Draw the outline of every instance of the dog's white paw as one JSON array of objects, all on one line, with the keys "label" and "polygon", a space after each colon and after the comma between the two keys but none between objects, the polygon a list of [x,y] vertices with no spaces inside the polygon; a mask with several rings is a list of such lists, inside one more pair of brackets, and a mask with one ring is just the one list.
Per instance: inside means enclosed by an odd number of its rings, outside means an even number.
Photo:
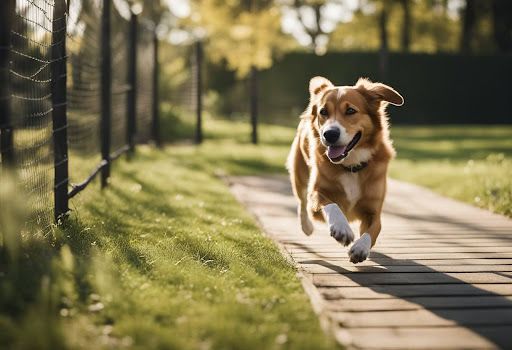
[{"label": "dog's white paw", "polygon": [[329,225],[330,232],[331,236],[341,243],[345,246],[348,246],[354,239],[354,235],[349,225],[342,222],[336,222]]},{"label": "dog's white paw", "polygon": [[365,233],[353,244],[348,253],[351,262],[355,264],[362,262],[367,259],[370,253],[371,245],[371,237],[369,233]]},{"label": "dog's white paw", "polygon": [[350,226],[346,218],[340,209],[337,204],[329,204],[324,207],[324,212],[326,216],[330,231],[330,235],[345,246],[349,245],[354,239],[354,235]]}]

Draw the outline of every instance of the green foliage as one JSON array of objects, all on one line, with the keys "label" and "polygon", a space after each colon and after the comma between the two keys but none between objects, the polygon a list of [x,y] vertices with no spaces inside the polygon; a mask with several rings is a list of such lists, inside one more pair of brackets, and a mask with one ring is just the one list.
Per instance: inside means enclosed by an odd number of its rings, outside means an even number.
[{"label": "green foliage", "polygon": [[[454,52],[458,50],[460,30],[461,25],[459,16],[455,14],[450,15],[447,10],[438,4],[430,1],[409,1],[412,21],[410,29],[411,42],[410,51],[415,52],[433,53],[440,52]],[[381,2],[374,2],[373,6],[367,5],[368,9],[356,11],[352,20],[346,23],[339,24],[330,39],[329,49],[337,51],[359,50],[368,51],[378,50],[380,46],[378,20]],[[387,29],[389,41],[389,50],[394,51],[401,51],[400,39],[402,34],[404,18],[403,10],[397,1],[388,3],[388,20]]]},{"label": "green foliage", "polygon": [[179,104],[190,103],[190,98],[191,92],[190,85],[192,78],[190,66],[190,48],[183,46],[173,46],[164,41],[160,41],[160,55],[159,59],[160,67],[159,67],[162,78],[159,79],[159,91],[161,100],[175,104]]},{"label": "green foliage", "polygon": [[161,104],[160,117],[160,134],[163,142],[176,142],[186,140],[190,140],[194,135],[194,127],[192,118],[188,118],[185,120],[176,113],[179,108],[168,103]]},{"label": "green foliage", "polygon": [[205,0],[193,2],[193,9],[194,13],[189,20],[185,21],[192,30],[200,36],[206,36],[207,54],[212,61],[217,63],[226,62],[229,68],[235,71],[239,77],[244,77],[250,72],[251,66],[260,69],[269,68],[272,64],[275,55],[284,51],[291,46],[291,41],[280,32],[280,15],[279,8],[271,1],[248,3],[237,1]]},{"label": "green foliage", "polygon": [[411,51],[416,52],[426,52],[430,53],[443,52],[457,52],[459,48],[460,35],[461,29],[461,22],[460,17],[450,16],[445,8],[438,8],[434,7],[427,1],[414,2],[412,9],[412,18],[411,39],[412,43],[411,47]]}]

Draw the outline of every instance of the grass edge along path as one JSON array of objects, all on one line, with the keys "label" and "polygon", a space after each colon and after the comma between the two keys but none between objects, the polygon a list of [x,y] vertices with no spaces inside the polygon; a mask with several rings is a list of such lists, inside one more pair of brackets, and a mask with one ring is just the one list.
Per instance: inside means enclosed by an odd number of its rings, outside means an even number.
[{"label": "grass edge along path", "polygon": [[110,187],[101,192],[96,183],[72,202],[73,211],[70,223],[53,237],[41,237],[25,232],[16,253],[12,255],[0,281],[2,309],[0,317],[0,344],[2,348],[77,349],[104,348],[161,349],[329,349],[337,347],[333,339],[324,334],[297,277],[295,269],[270,239],[262,235],[254,220],[233,197],[228,188],[214,173],[214,168],[197,159],[184,163],[180,157],[174,157],[171,147],[162,151],[140,146],[136,158],[129,162],[122,159],[114,165]]}]

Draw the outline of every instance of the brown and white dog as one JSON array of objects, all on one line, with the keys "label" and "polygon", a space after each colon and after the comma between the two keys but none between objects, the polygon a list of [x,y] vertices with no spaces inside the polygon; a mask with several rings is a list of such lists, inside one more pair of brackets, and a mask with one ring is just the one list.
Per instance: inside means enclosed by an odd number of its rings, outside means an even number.
[{"label": "brown and white dog", "polygon": [[380,217],[386,190],[386,182],[388,163],[396,155],[389,136],[387,116],[385,110],[389,103],[399,106],[403,104],[403,97],[391,87],[362,78],[353,86],[335,86],[324,77],[314,77],[309,83],[310,101],[308,107],[302,115],[288,158],[287,164],[294,193],[299,202],[298,213],[304,233],[309,236],[313,231],[312,219],[327,221],[331,236],[347,247],[354,239],[354,235],[349,225],[349,221],[360,220],[360,237],[349,250],[350,261],[356,263],[364,261],[369,255],[371,247],[375,244],[381,229]]}]

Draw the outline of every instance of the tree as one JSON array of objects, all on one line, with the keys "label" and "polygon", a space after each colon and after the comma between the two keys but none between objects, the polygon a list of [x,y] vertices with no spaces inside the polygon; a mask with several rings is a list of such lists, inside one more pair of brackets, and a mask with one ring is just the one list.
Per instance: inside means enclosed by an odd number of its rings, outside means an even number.
[{"label": "tree", "polygon": [[466,0],[465,7],[463,11],[462,20],[462,29],[461,34],[459,51],[466,54],[471,53],[472,49],[472,42],[476,21],[475,0]]},{"label": "tree", "polygon": [[401,47],[402,51],[409,51],[410,47],[410,41],[411,23],[411,19],[410,0],[400,0],[400,4],[402,8],[403,13],[403,17],[401,37]]},{"label": "tree", "polygon": [[289,23],[293,23],[291,28],[282,28],[286,31],[294,36],[303,46],[307,45],[310,49],[318,54],[323,54],[326,50],[330,40],[331,35],[339,23],[352,21],[353,15],[359,4],[343,0],[277,0],[284,14],[284,20]]},{"label": "tree", "polygon": [[379,17],[379,35],[380,39],[379,62],[379,66],[380,76],[381,80],[386,80],[387,76],[387,71],[389,51],[389,44],[387,27],[388,19],[388,14],[389,8],[387,1],[383,1]]},{"label": "tree", "polygon": [[226,62],[228,67],[236,71],[239,77],[246,77],[250,72],[252,67],[259,69],[269,68],[272,64],[274,56],[290,47],[292,43],[280,32],[280,11],[273,1],[268,0],[251,2],[247,0],[239,2],[227,2],[220,0],[197,0],[192,3],[193,15],[184,22],[188,29],[204,39],[208,56],[213,62]]},{"label": "tree", "polygon": [[[297,0],[293,0],[293,6],[296,10],[297,15],[300,22],[305,32],[308,34],[311,39],[311,43],[310,45],[314,52],[318,52],[321,46],[320,37],[327,35],[322,28],[321,21],[322,23],[322,8],[324,5],[325,1],[317,1]],[[305,12],[308,8],[310,9],[314,19],[312,24],[308,24],[305,18]]]},{"label": "tree", "polygon": [[493,17],[493,34],[498,50],[503,53],[512,53],[512,1],[508,0],[494,0],[492,9]]}]

